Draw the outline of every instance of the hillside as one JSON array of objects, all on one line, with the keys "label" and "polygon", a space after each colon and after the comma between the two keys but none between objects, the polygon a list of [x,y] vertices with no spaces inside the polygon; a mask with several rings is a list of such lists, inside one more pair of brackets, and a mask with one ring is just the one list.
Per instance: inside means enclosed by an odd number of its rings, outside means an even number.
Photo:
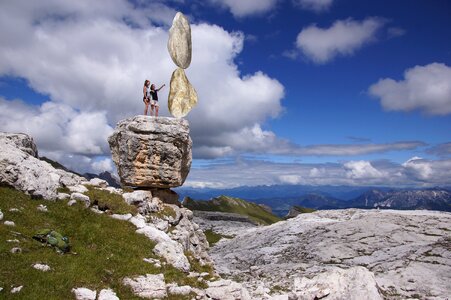
[{"label": "hillside", "polygon": [[195,211],[212,211],[228,213],[234,213],[246,216],[252,220],[262,225],[267,225],[272,224],[281,220],[282,219],[267,211],[267,209],[255,203],[246,201],[242,199],[225,196],[220,196],[207,201],[197,201],[187,197],[183,200],[183,205],[188,208]]}]

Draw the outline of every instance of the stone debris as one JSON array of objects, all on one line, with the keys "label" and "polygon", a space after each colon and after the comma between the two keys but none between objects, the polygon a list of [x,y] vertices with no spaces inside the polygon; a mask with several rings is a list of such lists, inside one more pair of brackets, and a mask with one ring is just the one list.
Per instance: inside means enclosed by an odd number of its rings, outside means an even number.
[{"label": "stone debris", "polygon": [[192,287],[187,285],[183,286],[179,286],[175,284],[169,284],[166,286],[169,294],[173,295],[177,295],[184,296],[188,295],[193,291]]},{"label": "stone debris", "polygon": [[94,206],[90,208],[91,211],[97,214],[104,214],[105,212],[98,209],[98,206]]},{"label": "stone debris", "polygon": [[37,158],[37,150],[32,138],[25,134],[0,133],[0,182],[4,183],[35,197],[53,200],[57,198],[57,190],[60,186],[77,185],[85,179],[77,175],[60,169],[56,169],[48,163]]},{"label": "stone debris", "polygon": [[74,293],[75,297],[76,300],[96,300],[97,292],[86,288],[80,287],[82,288],[73,288],[72,291]]},{"label": "stone debris", "polygon": [[119,300],[119,296],[118,298],[117,295],[113,290],[109,289],[102,289],[99,293],[98,299],[96,300]]},{"label": "stone debris", "polygon": [[136,116],[120,121],[117,125],[114,132],[108,139],[112,154],[113,161],[115,162],[122,183],[127,186],[146,188],[167,188],[176,187],[182,185],[186,178],[190,169],[192,158],[192,143],[189,133],[189,125],[187,120],[164,117],[155,118],[147,116]]},{"label": "stone debris", "polygon": [[130,193],[125,193],[122,195],[124,199],[128,204],[136,206],[140,214],[145,214],[153,212],[159,212],[160,208],[161,201],[157,198],[152,197],[151,191],[143,190],[137,190]]},{"label": "stone debris", "polygon": [[191,30],[190,25],[188,20],[181,12],[177,12],[173,20],[172,26],[169,30],[169,37],[167,45],[168,51],[174,63],[179,67],[184,69],[188,68],[191,62],[192,52]]},{"label": "stone debris", "polygon": [[11,208],[10,207],[9,212],[19,212],[21,211],[17,208]]},{"label": "stone debris", "polygon": [[132,214],[128,213],[129,214],[112,214],[111,217],[115,219],[126,221],[128,221],[132,218]]},{"label": "stone debris", "polygon": [[88,188],[85,186],[81,184],[74,186],[68,186],[68,188],[71,192],[72,193],[78,193],[82,194],[88,192]]},{"label": "stone debris", "polygon": [[4,223],[4,225],[14,227],[15,226],[15,222],[7,220],[5,220]]},{"label": "stone debris", "polygon": [[70,194],[64,193],[58,193],[57,198],[59,200],[65,200],[70,198]]},{"label": "stone debris", "polygon": [[90,198],[86,195],[85,195],[81,193],[75,192],[71,194],[71,200],[75,200],[84,203],[85,207],[89,207],[90,205]]},{"label": "stone debris", "polygon": [[23,286],[19,286],[12,288],[10,292],[11,292],[11,294],[19,293],[23,288]]},{"label": "stone debris", "polygon": [[159,260],[151,258],[145,258],[142,260],[148,263],[153,264],[155,267],[160,268],[161,266],[161,262]]},{"label": "stone debris", "polygon": [[51,270],[50,266],[49,266],[45,264],[35,263],[37,264],[32,265],[33,268],[41,271],[46,272]]},{"label": "stone debris", "polygon": [[0,209],[0,221],[3,220],[4,215],[2,211]]},{"label": "stone debris", "polygon": [[221,279],[221,280],[210,282],[208,282],[208,287],[206,290],[206,295],[212,299],[231,300],[250,300],[252,299],[247,289],[239,283],[228,280]]},{"label": "stone debris", "polygon": [[41,212],[48,212],[48,210],[47,206],[41,204],[37,206],[37,210]]},{"label": "stone debris", "polygon": [[151,275],[153,274],[148,274],[144,276],[140,276],[133,278],[124,278],[122,283],[126,286],[129,286],[132,290],[134,294],[140,297],[148,299],[161,299],[167,297],[166,284],[165,286],[164,278],[163,274]]},{"label": "stone debris", "polygon": [[17,239],[12,239],[14,240],[8,239],[7,242],[10,243],[19,243],[21,242]]},{"label": "stone debris", "polygon": [[383,299],[379,293],[377,284],[373,273],[372,273],[363,267],[358,266],[347,269],[334,268],[327,271],[328,272],[321,273],[310,279],[306,277],[296,278],[294,282],[294,292],[300,299],[320,299],[324,298],[338,300],[342,299],[357,300],[363,299],[372,300],[381,300]]},{"label": "stone debris", "polygon": [[14,254],[22,253],[22,249],[19,247],[14,247],[9,251]]},{"label": "stone debris", "polygon": [[99,178],[93,178],[89,180],[90,181],[85,184],[88,185],[100,188],[107,188],[109,185],[107,181]]},{"label": "stone debris", "polygon": [[198,102],[198,96],[196,91],[189,81],[183,69],[177,68],[173,73],[171,77],[170,84],[170,89],[168,99],[168,107],[170,112],[174,117],[179,118],[185,117]]},{"label": "stone debris", "polygon": [[69,200],[67,204],[68,206],[72,206],[76,204],[77,202],[77,201],[73,199],[74,200]]}]

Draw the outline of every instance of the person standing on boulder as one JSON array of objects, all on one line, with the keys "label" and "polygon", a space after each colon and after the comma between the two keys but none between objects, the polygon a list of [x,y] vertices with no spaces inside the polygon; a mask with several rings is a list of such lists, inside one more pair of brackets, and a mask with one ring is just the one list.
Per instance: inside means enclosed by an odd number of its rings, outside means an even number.
[{"label": "person standing on boulder", "polygon": [[162,89],[165,85],[164,83],[160,88],[156,89],[154,84],[152,84],[150,88],[150,94],[152,98],[151,103],[150,101],[151,107],[151,116],[155,107],[155,116],[158,117],[159,108],[158,99],[158,91]]},{"label": "person standing on boulder", "polygon": [[[143,88],[143,101],[145,105],[144,114],[145,115],[147,115],[148,107],[151,101],[150,96],[150,82],[149,80],[145,80]],[[150,110],[150,114],[152,117],[152,111],[153,109]]]}]

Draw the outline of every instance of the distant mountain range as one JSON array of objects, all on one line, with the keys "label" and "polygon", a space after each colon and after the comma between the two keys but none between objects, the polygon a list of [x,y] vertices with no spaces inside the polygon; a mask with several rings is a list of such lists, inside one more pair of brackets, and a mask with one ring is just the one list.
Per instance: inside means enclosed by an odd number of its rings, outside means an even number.
[{"label": "distant mountain range", "polygon": [[388,188],[360,187],[355,187],[339,186],[341,187],[321,186],[281,186],[263,186],[255,187],[254,193],[251,187],[243,187],[226,190],[178,188],[177,191],[181,197],[190,196],[191,198],[204,200],[216,197],[221,193],[225,195],[242,198],[255,203],[267,205],[272,209],[273,213],[281,217],[285,216],[293,206],[300,206],[313,209],[341,209],[346,208],[421,209],[447,211],[451,211],[451,192],[447,189],[440,188],[420,189],[402,189],[396,190]]}]

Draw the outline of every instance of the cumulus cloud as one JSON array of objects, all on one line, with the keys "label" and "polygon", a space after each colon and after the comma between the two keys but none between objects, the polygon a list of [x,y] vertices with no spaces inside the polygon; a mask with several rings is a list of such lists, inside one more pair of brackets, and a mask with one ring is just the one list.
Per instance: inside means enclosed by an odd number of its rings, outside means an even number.
[{"label": "cumulus cloud", "polygon": [[240,0],[210,0],[210,2],[214,4],[218,4],[230,10],[231,13],[236,17],[243,17],[253,15],[257,15],[265,13],[273,9],[279,0],[248,0],[244,1]]},{"label": "cumulus cloud", "polygon": [[348,56],[353,54],[365,45],[375,40],[376,33],[384,26],[385,22],[382,18],[371,17],[361,21],[357,21],[352,19],[340,20],[334,22],[330,28],[321,28],[314,24],[305,28],[297,35],[296,46],[303,55],[318,64],[324,64],[331,61],[338,56]]},{"label": "cumulus cloud", "polygon": [[92,162],[91,166],[95,173],[100,173],[105,171],[112,172],[114,169],[112,160],[109,158],[106,158]]},{"label": "cumulus cloud", "polygon": [[446,115],[451,113],[451,67],[441,63],[432,63],[424,66],[418,66],[408,69],[404,72],[404,79],[399,81],[389,78],[381,79],[376,83],[370,86],[369,91],[370,94],[380,99],[381,104],[383,108],[389,111],[407,111],[418,110],[433,115]]},{"label": "cumulus cloud", "polygon": [[[162,2],[147,5],[142,3],[135,7],[125,0],[112,0],[107,3],[97,4],[86,1],[65,2],[46,0],[33,3],[23,1],[1,2],[0,7],[0,66],[0,76],[22,77],[33,90],[48,96],[48,101],[38,106],[31,106],[20,100],[2,99],[0,130],[13,131],[24,131],[35,137],[41,150],[54,155],[62,151],[74,157],[104,155],[109,154],[106,138],[118,120],[142,113],[142,85],[146,77],[157,84],[167,83],[175,67],[167,52],[167,27],[157,25],[169,23],[176,12]],[[189,114],[195,157],[215,157],[237,152],[239,144],[258,142],[263,146],[258,130],[260,124],[269,118],[276,117],[282,110],[281,100],[284,96],[284,87],[276,80],[261,72],[250,74],[241,74],[234,60],[243,48],[244,35],[239,32],[229,32],[218,26],[200,23],[192,25],[193,61],[186,73],[199,94],[199,105]],[[169,115],[165,102],[168,92],[167,87],[160,92],[162,101],[161,115]],[[217,136],[233,137],[234,146],[218,140]],[[158,5],[163,17],[155,19],[152,5]]]},{"label": "cumulus cloud", "polygon": [[332,6],[333,0],[294,0],[295,4],[300,6],[303,9],[319,12],[327,10]]},{"label": "cumulus cloud", "polygon": [[416,157],[416,156],[411,158],[402,164],[402,165],[405,169],[405,171],[407,174],[412,176],[420,180],[426,180],[430,178],[433,174],[433,172],[431,163],[419,157]]},{"label": "cumulus cloud", "polygon": [[383,173],[373,167],[369,161],[349,161],[343,165],[346,171],[346,175],[348,178],[359,179],[379,178],[383,176]]}]

